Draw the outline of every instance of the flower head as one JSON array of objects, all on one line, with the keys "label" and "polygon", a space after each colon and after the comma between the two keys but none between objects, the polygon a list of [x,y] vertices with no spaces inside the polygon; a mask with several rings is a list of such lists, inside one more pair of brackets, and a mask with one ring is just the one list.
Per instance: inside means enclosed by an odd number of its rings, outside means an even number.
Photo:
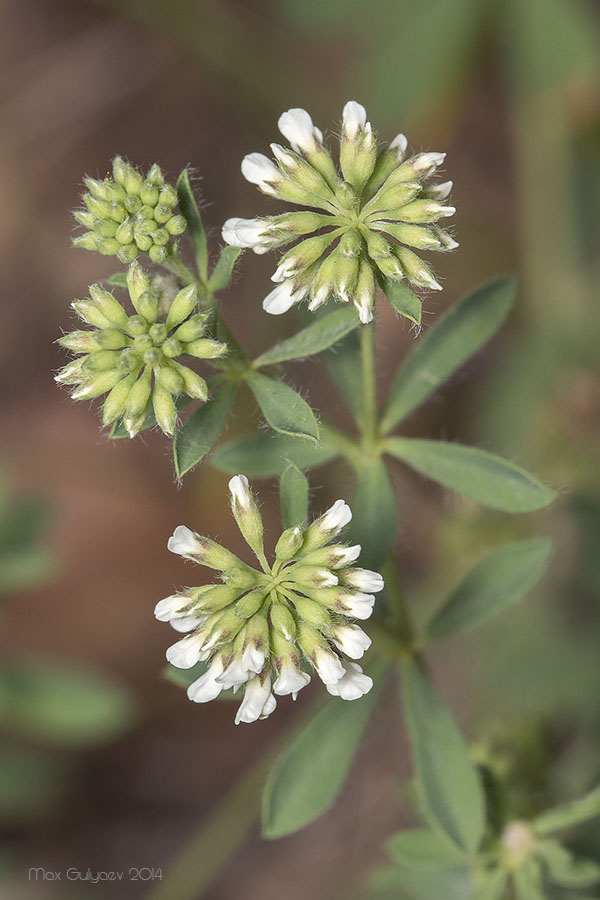
[{"label": "flower head", "polygon": [[99,284],[91,285],[89,299],[74,302],[73,307],[78,316],[94,330],[73,331],[58,340],[62,346],[81,355],[61,369],[56,377],[57,382],[74,386],[73,399],[93,399],[106,393],[103,410],[103,424],[108,425],[122,419],[131,438],[141,429],[151,408],[160,427],[166,434],[173,434],[177,417],[175,399],[184,393],[193,399],[206,400],[208,395],[206,382],[190,368],[178,361],[181,356],[209,359],[222,356],[228,351],[225,344],[204,337],[206,315],[197,313],[197,292],[193,284],[177,292],[166,291],[156,279],[150,279],[136,261],[129,268],[127,279],[128,292],[135,314],[129,315],[121,303]]},{"label": "flower head", "polygon": [[323,136],[305,109],[291,109],[281,115],[277,126],[292,148],[271,144],[275,162],[260,153],[250,153],[242,162],[242,175],[266,194],[305,208],[301,211],[254,219],[229,219],[222,228],[225,242],[262,254],[303,238],[284,255],[272,279],[279,285],[266,296],[263,305],[267,313],[280,314],[305,298],[313,311],[331,298],[356,305],[362,323],[372,320],[377,279],[407,279],[415,287],[426,290],[442,289],[432,271],[414,250],[452,250],[458,245],[448,232],[436,226],[439,220],[454,215],[455,207],[445,204],[453,182],[431,183],[431,179],[445,160],[445,153],[429,152],[407,156],[407,139],[398,134],[385,149],[378,150],[376,138],[364,107],[353,100],[344,105],[338,169],[324,143]]},{"label": "flower head", "polygon": [[370,691],[372,681],[353,660],[361,658],[370,645],[370,639],[352,619],[368,619],[376,598],[363,590],[379,591],[384,587],[380,574],[352,566],[360,552],[360,547],[335,543],[342,528],[351,520],[351,510],[342,499],[304,529],[297,526],[285,530],[276,543],[274,563],[270,566],[264,555],[262,522],[258,506],[245,476],[239,474],[230,480],[232,509],[240,530],[260,561],[260,570],[247,565],[225,548],[179,525],[167,544],[171,551],[221,572],[222,583],[190,588],[159,601],[154,612],[158,621],[167,621],[184,636],[168,649],[167,658],[172,665],[186,669],[205,662],[206,668],[188,689],[188,698],[199,703],[214,699],[223,689],[244,687],[244,698],[235,718],[236,724],[267,717],[276,707],[275,697],[291,694],[294,699],[315,672],[331,694],[351,701]]},{"label": "flower head", "polygon": [[175,246],[174,237],[183,233],[186,228],[185,218],[173,212],[178,202],[176,189],[165,182],[160,167],[154,163],[145,177],[131,165],[117,156],[113,161],[113,178],[107,177],[102,181],[88,177],[84,180],[88,191],[82,197],[85,208],[74,212],[75,220],[88,230],[74,239],[75,246],[90,250],[96,250],[105,255],[115,255],[124,263],[130,263],[137,257],[140,251],[148,253],[153,262],[162,263]]}]

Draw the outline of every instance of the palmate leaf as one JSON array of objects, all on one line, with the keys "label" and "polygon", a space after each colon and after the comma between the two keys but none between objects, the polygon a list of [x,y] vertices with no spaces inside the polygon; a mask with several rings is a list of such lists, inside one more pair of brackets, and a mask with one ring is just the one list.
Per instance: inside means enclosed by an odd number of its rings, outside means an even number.
[{"label": "palmate leaf", "polygon": [[438,388],[441,383],[446,379],[489,340],[505,320],[514,298],[515,284],[511,278],[500,278],[477,289],[445,313],[418,342],[401,367],[392,385],[382,414],[381,428],[384,433],[391,431]]},{"label": "palmate leaf", "polygon": [[262,808],[263,833],[266,838],[278,838],[292,833],[308,824],[326,811],[333,803],[341,789],[354,759],[380,691],[388,665],[387,661],[379,660],[368,669],[375,684],[366,696],[354,701],[343,701],[338,698],[330,699],[302,729],[278,760],[266,783]]},{"label": "palmate leaf", "polygon": [[296,463],[300,469],[305,470],[319,467],[338,456],[339,451],[324,434],[319,444],[280,434],[266,433],[248,434],[225,443],[216,450],[211,459],[211,464],[225,472],[234,473],[242,472],[251,478],[268,478],[280,475],[290,462]]},{"label": "palmate leaf", "polygon": [[208,256],[206,235],[199,210],[192,189],[188,170],[184,168],[177,181],[177,191],[179,208],[186,221],[189,235],[194,251],[198,271],[203,282],[207,283],[208,273]]},{"label": "palmate leaf", "polygon": [[398,530],[398,523],[394,490],[385,466],[381,458],[366,464],[359,474],[356,492],[351,505],[353,517],[349,532],[349,540],[361,544],[361,564],[367,567],[376,569],[392,552],[396,542]]},{"label": "palmate leaf", "polygon": [[516,603],[527,593],[540,578],[547,566],[552,550],[552,540],[535,538],[531,540],[510,544],[493,551],[475,566],[434,616],[427,629],[427,636],[431,639],[446,637],[481,625]]},{"label": "palmate leaf", "polygon": [[307,478],[295,463],[290,463],[281,474],[280,483],[280,503],[284,528],[289,528],[298,525],[302,528],[306,527],[308,515],[309,484]]},{"label": "palmate leaf", "polygon": [[221,389],[196,411],[192,413],[176,434],[173,445],[175,470],[180,479],[203,459],[213,448],[224,426],[231,408],[238,384],[231,382],[224,385]]},{"label": "palmate leaf", "polygon": [[466,744],[451,714],[418,661],[411,658],[404,663],[402,682],[405,714],[415,768],[419,803],[424,816],[432,828],[441,833],[465,851],[474,852],[479,848],[485,828],[485,804],[483,790],[479,776],[470,758]]},{"label": "palmate leaf", "polygon": [[429,869],[464,864],[467,858],[465,852],[437,833],[426,829],[414,829],[402,831],[392,836],[386,843],[386,849],[390,857],[396,864],[411,869]]},{"label": "palmate leaf", "polygon": [[288,385],[257,372],[253,372],[246,376],[246,381],[262,411],[268,424],[275,430],[286,435],[303,438],[316,442],[319,440],[319,428],[313,411],[303,398],[292,388]]},{"label": "palmate leaf", "polygon": [[464,445],[447,442],[413,438],[393,438],[386,440],[386,449],[390,454],[406,463],[424,475],[491,508],[512,513],[519,513],[537,510],[550,504],[557,497],[556,492],[518,466],[486,451]]},{"label": "palmate leaf", "polygon": [[294,359],[302,358],[317,354],[332,346],[352,331],[360,324],[358,316],[353,307],[343,306],[319,318],[290,338],[283,341],[261,354],[252,364],[256,367],[260,367]]}]

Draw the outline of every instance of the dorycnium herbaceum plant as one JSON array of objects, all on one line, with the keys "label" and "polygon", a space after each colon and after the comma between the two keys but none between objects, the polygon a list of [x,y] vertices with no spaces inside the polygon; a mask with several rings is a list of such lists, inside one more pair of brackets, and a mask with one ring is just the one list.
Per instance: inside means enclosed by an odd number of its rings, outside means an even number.
[{"label": "dorycnium herbaceum plant", "polygon": [[[381,144],[362,105],[352,100],[344,107],[336,155],[305,109],[291,109],[281,115],[278,128],[287,144],[271,143],[271,157],[252,151],[241,162],[242,175],[274,200],[273,214],[249,219],[229,218],[222,227],[224,246],[217,256],[209,247],[187,169],[171,185],[156,163],[145,174],[118,156],[105,180],[86,178],[76,246],[114,257],[127,266],[71,305],[83,324],[59,339],[74,356],[55,377],[79,401],[103,397],[101,416],[111,438],[132,438],[155,425],[173,439],[174,467],[178,480],[203,461],[230,473],[230,510],[253,556],[243,560],[186,521],[165,537],[170,551],[183,557],[181,578],[192,583],[165,598],[148,598],[148,612],[177,632],[175,642],[166,638],[167,676],[198,704],[237,694],[235,723],[253,723],[275,714],[278,703],[299,699],[306,721],[283,746],[265,781],[262,810],[264,835],[270,839],[290,834],[315,819],[335,801],[351,765],[386,682],[399,672],[404,703],[387,709],[390,717],[402,708],[413,761],[416,812],[422,825],[390,836],[386,849],[390,861],[364,884],[364,896],[499,900],[582,897],[600,882],[600,866],[570,851],[570,830],[600,813],[600,787],[565,805],[524,816],[502,799],[503,783],[469,747],[431,677],[428,660],[438,642],[487,622],[521,599],[544,573],[553,547],[543,535],[495,547],[442,596],[426,624],[413,622],[394,557],[399,522],[387,464],[392,458],[477,503],[511,515],[540,510],[555,500],[555,492],[515,463],[471,446],[404,436],[398,430],[404,420],[501,328],[515,297],[515,283],[504,276],[477,287],[420,333],[423,293],[442,289],[429,257],[459,247],[451,231],[438,223],[453,216],[444,152],[413,152],[402,133]],[[218,302],[246,248],[276,256],[272,285],[250,303],[275,316],[296,308],[302,324],[296,332],[250,359],[232,321],[225,325]],[[357,425],[344,434],[285,380],[284,363],[321,354]],[[376,306],[386,301],[415,328],[415,346],[401,363],[385,399],[377,396]],[[355,495],[309,511],[309,472],[335,458],[355,473]],[[218,444],[238,391],[258,408],[267,428]],[[266,535],[254,482],[279,476],[282,531]],[[312,681],[324,685],[316,713],[303,689]],[[176,897],[198,897],[197,885],[191,884]],[[168,877],[157,896],[168,897]]]}]

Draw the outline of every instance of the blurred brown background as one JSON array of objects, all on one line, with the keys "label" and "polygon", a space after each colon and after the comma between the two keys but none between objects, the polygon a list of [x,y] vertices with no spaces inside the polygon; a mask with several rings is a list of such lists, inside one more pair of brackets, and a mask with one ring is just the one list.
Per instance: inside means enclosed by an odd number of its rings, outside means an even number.
[{"label": "blurred brown background", "polygon": [[[224,218],[264,213],[273,206],[240,178],[239,159],[277,139],[276,118],[285,107],[306,106],[318,124],[335,132],[346,99],[363,101],[384,140],[403,129],[415,148],[448,150],[447,177],[454,178],[460,251],[437,265],[447,290],[426,301],[426,322],[482,280],[510,270],[520,275],[520,302],[501,336],[408,424],[411,433],[476,442],[530,467],[564,491],[556,510],[525,526],[473,509],[398,470],[403,531],[398,554],[411,585],[448,583],[498,537],[543,529],[562,541],[552,585],[510,624],[517,637],[508,661],[502,628],[485,638],[465,640],[460,666],[451,647],[440,657],[440,677],[465,724],[511,706],[511,689],[529,665],[531,685],[519,683],[519,710],[560,716],[561,740],[571,754],[590,754],[561,736],[584,732],[592,742],[599,710],[594,650],[600,631],[597,592],[600,582],[593,548],[600,533],[597,260],[600,132],[596,7],[551,0],[444,0],[384,0],[173,2],[4,0],[1,31],[0,260],[3,401],[0,458],[14,497],[40,496],[51,510],[43,540],[54,557],[48,573],[4,602],[0,639],[6,659],[49,659],[95,671],[122,693],[128,711],[117,734],[75,746],[28,735],[27,742],[58,764],[50,796],[23,815],[5,809],[0,825],[6,861],[0,896],[9,898],[142,897],[161,884],[127,880],[129,867],[165,868],[249,762],[254,762],[301,712],[285,702],[267,722],[235,728],[229,702],[196,707],[159,675],[170,634],[151,615],[155,603],[192,574],[165,549],[167,536],[182,522],[240,547],[226,511],[226,476],[205,466],[176,486],[168,442],[155,433],[130,441],[107,441],[92,404],[73,404],[51,377],[64,358],[52,341],[73,322],[68,304],[93,282],[116,271],[114,261],[69,247],[83,173],[102,177],[117,152],[144,167],[157,160],[172,179],[188,164],[198,173],[207,225],[218,249]],[[405,776],[408,766],[391,690],[342,800],[328,816],[293,838],[265,845],[254,832],[204,895],[213,900],[305,900],[333,896],[379,858],[382,839],[410,814],[399,790],[398,759]],[[225,317],[250,347],[260,349],[296,327],[293,318],[267,319],[260,309],[273,261],[249,254],[224,301]],[[379,321],[382,390],[415,337],[382,305]],[[307,386],[312,403],[349,425],[319,365],[309,361],[290,370],[295,383]],[[28,879],[28,867],[126,872],[119,885],[56,884]],[[314,510],[320,509],[351,481],[333,466],[314,473]],[[239,402],[230,434],[254,427],[255,409],[247,394]],[[275,484],[261,486],[272,526],[276,529]],[[554,678],[564,658],[570,677]]]}]

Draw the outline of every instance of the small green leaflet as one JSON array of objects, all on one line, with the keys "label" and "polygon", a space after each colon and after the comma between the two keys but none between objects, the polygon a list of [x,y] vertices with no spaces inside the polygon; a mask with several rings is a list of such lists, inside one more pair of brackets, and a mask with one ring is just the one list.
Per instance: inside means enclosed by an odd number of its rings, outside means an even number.
[{"label": "small green leaflet", "polygon": [[369,885],[374,892],[367,894],[368,898],[387,900],[473,900],[473,886],[466,866],[423,869],[410,869],[393,866],[385,866],[376,871],[369,880]]},{"label": "small green leaflet", "polygon": [[119,272],[112,275],[107,279],[107,283],[112,286],[127,288],[127,276],[125,272]]},{"label": "small green leaflet", "polygon": [[556,841],[550,839],[539,842],[536,849],[537,854],[547,865],[550,881],[563,887],[578,888],[590,887],[600,882],[600,866],[593,862],[586,860],[576,860],[572,853]]},{"label": "small green leaflet", "polygon": [[541,814],[533,820],[533,826],[536,833],[542,836],[550,835],[556,832],[585,822],[600,816],[600,784],[587,794],[576,800],[556,807]]},{"label": "small green leaflet", "polygon": [[177,181],[177,191],[179,208],[188,225],[188,231],[194,250],[198,271],[203,282],[207,283],[208,273],[208,256],[206,235],[199,210],[192,189],[188,170],[184,168]]},{"label": "small green leaflet", "polygon": [[364,466],[359,474],[356,492],[352,503],[353,519],[349,529],[349,541],[361,543],[361,565],[376,569],[390,554],[393,550],[397,539],[398,525],[394,490],[382,459],[377,459]]},{"label": "small green leaflet", "polygon": [[261,354],[253,363],[256,368],[294,359],[306,357],[317,354],[331,346],[351,332],[360,324],[357,313],[353,307],[343,306],[321,317],[288,339],[283,341]]},{"label": "small green leaflet", "polygon": [[480,287],[446,312],[423,336],[401,366],[392,385],[382,414],[381,427],[383,434],[391,431],[438,388],[441,383],[445,380],[488,341],[504,322],[514,298],[515,284],[511,278],[501,278]]},{"label": "small green leaflet", "polygon": [[416,325],[420,327],[422,315],[422,306],[420,300],[404,282],[392,279],[380,278],[380,284],[382,289],[393,308],[398,314],[408,319]]},{"label": "small green leaflet", "polygon": [[375,684],[367,695],[357,701],[343,701],[338,698],[330,699],[310,720],[279,758],[266,783],[262,807],[263,833],[266,838],[277,838],[289,835],[313,821],[331,806],[343,786],[378,697],[388,663],[379,659],[369,670]]},{"label": "small green leaflet", "polygon": [[191,414],[180,429],[176,433],[173,446],[175,470],[180,479],[205,457],[213,448],[227,420],[237,388],[237,384],[231,382],[224,385],[217,393]]},{"label": "small green leaflet", "polygon": [[232,278],[234,266],[242,251],[239,247],[226,246],[222,251],[208,281],[208,288],[212,293],[216,293],[226,288],[230,283]]},{"label": "small green leaflet", "polygon": [[552,551],[552,540],[537,538],[510,544],[493,551],[478,563],[474,567],[433,618],[427,630],[427,638],[434,639],[444,637],[479,626],[518,602],[539,579],[545,570]]},{"label": "small green leaflet", "polygon": [[300,395],[288,385],[257,372],[253,372],[246,376],[246,381],[262,411],[268,424],[275,430],[284,434],[308,439],[315,442],[319,441],[319,428],[312,409]]},{"label": "small green leaflet", "polygon": [[305,475],[294,463],[290,463],[281,474],[280,483],[280,503],[284,528],[289,528],[298,525],[305,529],[307,523],[308,513],[309,483]]},{"label": "small green leaflet", "polygon": [[430,826],[443,834],[461,848],[472,853],[479,849],[485,828],[485,800],[480,778],[470,758],[468,748],[451,714],[419,662],[413,658],[404,662],[402,682],[405,716],[411,744],[420,806],[423,814]]},{"label": "small green leaflet", "polygon": [[324,435],[319,444],[270,432],[247,434],[221,445],[212,456],[211,463],[216,467],[230,473],[242,472],[251,478],[269,478],[281,474],[290,461],[295,462],[301,470],[306,470],[321,466],[338,456],[339,452]]},{"label": "small green leaflet", "polygon": [[556,497],[556,493],[522,468],[495,455],[473,447],[448,442],[411,438],[389,438],[386,442],[386,448],[390,454],[405,462],[422,474],[493,509],[514,513],[533,511],[549,505]]},{"label": "small green leaflet", "polygon": [[425,829],[404,830],[390,837],[386,844],[386,849],[391,859],[398,865],[412,869],[429,869],[464,864],[467,858],[463,851],[444,837],[435,832]]}]

